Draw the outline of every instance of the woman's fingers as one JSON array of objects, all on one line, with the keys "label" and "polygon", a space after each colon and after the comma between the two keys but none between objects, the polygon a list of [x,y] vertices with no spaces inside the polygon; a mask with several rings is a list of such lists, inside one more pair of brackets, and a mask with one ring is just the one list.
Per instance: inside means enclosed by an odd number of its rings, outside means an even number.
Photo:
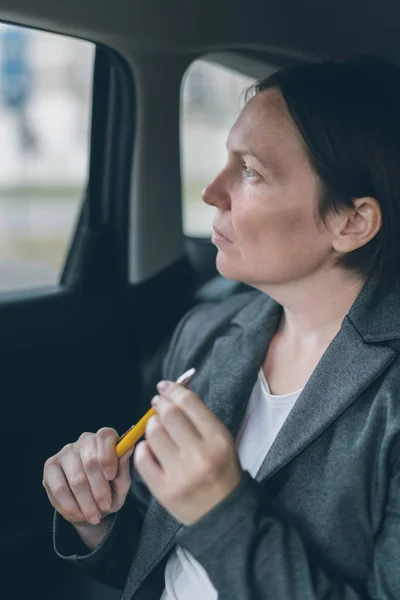
[{"label": "woman's fingers", "polygon": [[59,464],[49,459],[45,466],[45,471],[43,481],[43,485],[51,503],[56,510],[67,520],[73,522],[78,522],[84,520],[85,518],[70,488],[67,480]]},{"label": "woman's fingers", "polygon": [[123,504],[127,494],[128,494],[131,484],[130,462],[134,451],[134,447],[133,447],[121,457],[118,462],[118,469],[116,477],[110,482],[112,489],[114,493],[113,501],[116,505]]},{"label": "woman's fingers", "polygon": [[[169,466],[173,469],[173,464],[176,460],[179,453],[179,447],[174,441],[173,435],[171,435],[171,429],[167,430],[162,424],[158,415],[150,417],[146,427],[146,441],[158,463],[164,467]],[[180,416],[184,417],[181,411],[172,406],[170,413],[171,420],[167,422],[175,426],[178,420],[178,432],[183,431],[179,428]],[[164,464],[166,460],[169,464]]]},{"label": "woman's fingers", "polygon": [[58,453],[46,461],[44,469],[43,483],[50,501],[54,507],[64,518],[73,523],[86,521],[92,524],[98,524],[103,517],[120,509],[123,505],[130,487],[131,479],[129,464],[129,460],[133,452],[133,448],[119,460],[116,453],[116,444],[119,436],[115,430],[110,428],[102,428],[96,434],[84,432],[74,444],[68,444]]},{"label": "woman's fingers", "polygon": [[98,461],[107,480],[111,481],[116,477],[118,470],[118,458],[116,452],[116,445],[119,437],[116,431],[112,428],[104,427],[99,430],[96,434],[97,453]]},{"label": "woman's fingers", "polygon": [[71,490],[86,520],[92,524],[99,524],[101,517],[100,510],[95,502],[89,482],[79,454],[77,453],[72,453],[61,459],[61,468],[62,468]]},{"label": "woman's fingers", "polygon": [[102,467],[100,465],[98,454],[98,445],[94,436],[85,444],[80,447],[80,457],[92,495],[99,513],[106,512],[111,508],[112,498],[110,485],[104,474]]}]

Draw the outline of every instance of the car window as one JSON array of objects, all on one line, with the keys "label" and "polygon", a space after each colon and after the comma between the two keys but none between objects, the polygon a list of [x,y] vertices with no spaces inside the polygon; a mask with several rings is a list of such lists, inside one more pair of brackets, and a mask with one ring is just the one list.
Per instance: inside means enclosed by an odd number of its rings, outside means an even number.
[{"label": "car window", "polygon": [[204,60],[199,60],[192,63],[186,73],[182,83],[181,106],[181,143],[183,211],[183,228],[186,235],[203,237],[211,235],[214,210],[202,202],[200,193],[207,183],[212,180],[226,162],[226,142],[230,129],[244,104],[244,91],[255,79],[226,67]]},{"label": "car window", "polygon": [[56,284],[59,279],[84,194],[88,172],[89,140],[94,45],[80,40],[27,28],[0,24],[0,292],[12,291]]}]

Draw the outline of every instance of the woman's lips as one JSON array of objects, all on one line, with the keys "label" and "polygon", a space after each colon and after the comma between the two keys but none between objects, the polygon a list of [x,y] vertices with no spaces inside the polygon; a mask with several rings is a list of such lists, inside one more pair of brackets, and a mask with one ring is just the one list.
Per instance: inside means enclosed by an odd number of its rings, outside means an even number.
[{"label": "woman's lips", "polygon": [[233,242],[226,237],[225,237],[222,232],[215,227],[214,228],[214,233],[212,237],[212,242],[215,244],[231,243]]}]

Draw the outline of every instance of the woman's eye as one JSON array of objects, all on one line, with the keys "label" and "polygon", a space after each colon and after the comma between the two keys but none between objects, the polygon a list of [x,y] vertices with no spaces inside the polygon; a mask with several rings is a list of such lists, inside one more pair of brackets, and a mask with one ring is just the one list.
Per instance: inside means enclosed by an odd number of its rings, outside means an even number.
[{"label": "woman's eye", "polygon": [[257,173],[252,169],[245,165],[242,167],[245,174],[245,178],[248,180],[255,178],[257,175]]}]

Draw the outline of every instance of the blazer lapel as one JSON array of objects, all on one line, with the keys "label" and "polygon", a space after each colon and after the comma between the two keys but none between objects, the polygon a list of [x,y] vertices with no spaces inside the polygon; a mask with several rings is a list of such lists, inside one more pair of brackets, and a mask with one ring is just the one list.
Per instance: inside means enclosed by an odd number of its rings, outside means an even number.
[{"label": "blazer lapel", "polygon": [[280,306],[269,298],[260,297],[240,313],[237,319],[233,319],[232,326],[236,328],[232,332],[216,340],[210,360],[210,383],[208,395],[205,399],[208,406],[224,424],[235,438],[239,429],[260,367],[264,360],[266,351],[278,324],[282,310]]},{"label": "blazer lapel", "polygon": [[330,425],[360,394],[368,386],[387,368],[398,353],[391,346],[376,346],[366,343],[356,330],[348,317],[346,317],[339,332],[327,349],[285,422],[255,477],[258,481],[271,476],[295,457]]}]

